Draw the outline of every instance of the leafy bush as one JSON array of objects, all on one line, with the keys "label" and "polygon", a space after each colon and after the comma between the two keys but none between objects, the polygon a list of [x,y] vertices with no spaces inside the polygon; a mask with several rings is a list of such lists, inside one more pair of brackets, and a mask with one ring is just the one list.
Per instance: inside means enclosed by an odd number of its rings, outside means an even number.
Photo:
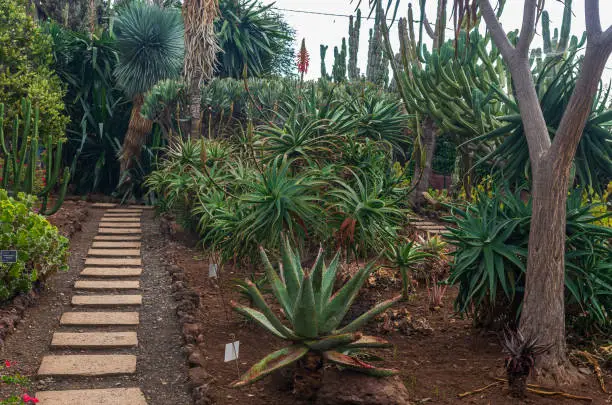
[{"label": "leafy bush", "polygon": [[[452,208],[452,216],[446,219],[453,225],[445,237],[456,249],[451,267],[450,283],[459,284],[459,294],[455,303],[458,310],[464,312],[474,312],[480,321],[490,322],[501,317],[513,322],[518,317],[524,291],[527,251],[531,213],[531,203],[521,201],[520,192],[512,194],[505,190],[498,189],[491,198],[481,192],[474,203],[470,203],[464,210],[456,207]],[[609,325],[612,291],[612,261],[610,241],[612,230],[596,224],[603,218],[592,216],[594,204],[581,204],[582,190],[576,189],[569,196],[567,205],[566,246],[566,300],[567,312],[570,317],[579,313],[588,314],[592,324]],[[602,216],[609,217],[611,212]]]},{"label": "leafy bush", "polygon": [[8,196],[6,190],[0,189],[0,250],[18,250],[17,264],[0,264],[0,301],[6,300],[17,294],[31,291],[34,282],[43,281],[51,274],[59,270],[67,270],[68,248],[68,239],[59,234],[57,228],[53,226],[42,216],[32,212],[36,199],[20,193],[16,199]]},{"label": "leafy bush", "polygon": [[[40,111],[41,125],[39,129],[41,135],[45,140],[50,135],[55,142],[65,137],[65,129],[69,120],[64,111],[62,84],[51,68],[52,56],[51,38],[43,33],[31,16],[26,11],[26,0],[0,0],[0,64],[2,68],[0,72],[0,86],[2,93],[0,100],[7,106],[7,110],[15,115],[19,113],[20,105],[22,98],[29,98]],[[13,117],[9,116],[7,121],[11,122]]]}]

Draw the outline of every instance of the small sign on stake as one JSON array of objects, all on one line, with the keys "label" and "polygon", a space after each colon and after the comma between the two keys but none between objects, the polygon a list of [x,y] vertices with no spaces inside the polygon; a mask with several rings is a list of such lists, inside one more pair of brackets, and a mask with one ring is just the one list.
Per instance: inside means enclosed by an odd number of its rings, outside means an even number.
[{"label": "small sign on stake", "polygon": [[216,263],[212,263],[210,264],[209,265],[209,278],[217,278],[218,276],[218,267]]},{"label": "small sign on stake", "polygon": [[0,262],[3,263],[16,263],[17,261],[17,250],[1,250],[0,253]]},{"label": "small sign on stake", "polygon": [[239,346],[240,342],[238,341],[234,341],[236,342],[226,344],[225,349],[225,354],[224,361],[227,362],[232,361],[238,359],[239,353]]}]

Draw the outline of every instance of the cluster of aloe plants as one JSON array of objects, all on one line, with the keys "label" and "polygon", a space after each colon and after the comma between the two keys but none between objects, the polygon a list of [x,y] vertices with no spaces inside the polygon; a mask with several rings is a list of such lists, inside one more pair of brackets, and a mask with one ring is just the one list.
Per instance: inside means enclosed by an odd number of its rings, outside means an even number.
[{"label": "cluster of aloe plants", "polygon": [[[528,240],[531,217],[531,201],[522,201],[520,191],[514,193],[499,187],[490,198],[485,192],[478,195],[475,202],[464,207],[454,206],[448,220],[452,225],[445,236],[449,243],[456,247],[451,266],[450,282],[459,286],[459,292],[456,302],[456,309],[462,312],[473,312],[479,320],[488,323],[504,317],[510,322],[518,320],[524,289]],[[582,189],[577,189],[570,194],[567,205],[566,248],[566,275],[565,280],[567,313],[571,316],[585,313],[591,325],[600,328],[609,328],[612,324],[610,311],[612,288],[610,245],[612,229],[598,224],[601,220],[612,216],[610,212],[593,215],[600,203],[582,203]]]},{"label": "cluster of aloe plants", "polygon": [[378,377],[396,374],[396,370],[379,368],[361,360],[351,353],[359,349],[389,347],[389,343],[380,338],[364,335],[358,331],[366,323],[398,301],[400,296],[380,303],[350,322],[343,324],[343,320],[361,288],[373,269],[372,264],[362,268],[338,291],[334,291],[340,259],[338,252],[329,264],[325,264],[323,247],[320,250],[311,270],[302,269],[300,256],[285,236],[281,246],[281,260],[278,266],[278,271],[273,268],[265,251],[261,247],[261,257],[274,297],[281,308],[285,323],[281,319],[267,302],[262,294],[254,283],[247,281],[247,289],[256,309],[232,303],[234,310],[262,327],[270,333],[292,344],[270,354],[251,367],[233,386],[237,387],[250,384],[281,368],[301,360],[308,356],[316,358],[315,364],[320,364],[312,373],[321,373],[322,365],[327,362]]},{"label": "cluster of aloe plants", "polygon": [[[356,86],[300,85],[296,82],[248,81],[219,80],[210,84],[203,92],[204,102],[216,102],[202,126],[210,128],[209,139],[178,141],[169,147],[157,170],[147,179],[147,185],[158,198],[160,209],[174,213],[184,224],[200,232],[205,250],[220,256],[222,260],[250,261],[259,244],[272,249],[279,248],[279,233],[286,232],[293,240],[306,242],[330,240],[343,250],[346,257],[366,257],[372,252],[382,250],[394,240],[405,221],[405,203],[409,190],[408,169],[394,161],[410,144],[405,132],[409,116],[400,110],[397,98],[366,85]],[[269,89],[258,93],[253,89]],[[268,95],[276,102],[267,102]]]},{"label": "cluster of aloe plants", "polygon": [[[21,120],[17,115],[11,125],[6,127],[12,132],[12,136],[5,135],[4,110],[4,104],[0,102],[0,157],[3,163],[0,183],[1,187],[8,190],[15,196],[20,192],[33,194],[37,176],[41,174],[37,169],[39,165],[44,167],[46,184],[36,194],[43,200],[40,212],[46,215],[50,215],[58,211],[63,203],[70,177],[70,170],[67,166],[61,173],[62,155],[62,147],[63,141],[54,144],[51,134],[40,145],[39,132],[39,108],[32,108],[31,101],[23,98],[21,105]],[[58,183],[61,183],[54,208],[47,209],[48,198]],[[44,148],[46,156],[43,160],[39,155],[41,151],[39,145]]]}]

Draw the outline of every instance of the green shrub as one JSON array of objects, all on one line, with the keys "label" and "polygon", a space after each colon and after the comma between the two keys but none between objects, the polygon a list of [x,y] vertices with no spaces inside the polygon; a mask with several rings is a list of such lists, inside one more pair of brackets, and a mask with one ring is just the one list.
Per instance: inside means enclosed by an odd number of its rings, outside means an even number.
[{"label": "green shrub", "polygon": [[40,109],[41,125],[39,129],[40,135],[45,140],[50,134],[54,141],[64,138],[66,126],[69,120],[65,113],[63,98],[64,92],[60,81],[51,68],[52,58],[52,42],[50,36],[43,33],[31,16],[26,13],[26,2],[22,0],[0,0],[0,67],[0,85],[1,93],[0,99],[7,107],[7,111],[14,115],[8,117],[7,122],[11,122],[13,117],[19,114],[21,100],[26,97],[30,99],[33,105]]},{"label": "green shrub", "polygon": [[[451,267],[450,283],[459,284],[459,294],[455,304],[458,311],[474,313],[479,321],[487,323],[497,320],[515,321],[519,316],[524,290],[531,211],[531,202],[522,202],[519,192],[515,194],[497,189],[490,197],[481,191],[475,202],[469,204],[464,210],[453,206],[452,216],[447,218],[452,225],[446,238],[456,249]],[[596,224],[602,218],[591,215],[595,205],[581,203],[582,190],[577,189],[570,194],[567,204],[566,249],[566,299],[567,315],[571,318],[580,314],[589,318],[591,325],[607,326],[611,323],[610,315],[612,291],[612,258],[610,254],[612,230]]]},{"label": "green shrub", "polygon": [[17,264],[0,264],[0,301],[4,301],[18,294],[30,291],[34,282],[43,281],[51,274],[59,270],[67,270],[68,251],[69,243],[68,239],[60,235],[56,227],[52,225],[42,216],[32,211],[36,198],[19,193],[16,199],[8,196],[6,190],[0,189],[0,250],[18,250]]}]

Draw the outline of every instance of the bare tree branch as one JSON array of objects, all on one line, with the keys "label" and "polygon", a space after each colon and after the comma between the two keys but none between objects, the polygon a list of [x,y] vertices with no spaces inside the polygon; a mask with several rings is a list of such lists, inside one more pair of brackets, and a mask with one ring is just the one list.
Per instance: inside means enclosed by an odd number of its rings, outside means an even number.
[{"label": "bare tree branch", "polygon": [[537,4],[537,0],[525,0],[524,6],[522,26],[521,28],[519,40],[516,48],[518,53],[522,56],[528,57],[529,47],[533,38],[535,30],[535,24]]},{"label": "bare tree branch", "polygon": [[598,38],[597,37],[601,34],[602,30],[600,19],[599,0],[585,0],[585,20],[587,35],[589,40]]},{"label": "bare tree branch", "polygon": [[514,58],[515,49],[508,39],[506,33],[498,20],[489,0],[479,0],[481,12],[490,33],[496,46],[499,48],[502,55],[507,62]]}]

